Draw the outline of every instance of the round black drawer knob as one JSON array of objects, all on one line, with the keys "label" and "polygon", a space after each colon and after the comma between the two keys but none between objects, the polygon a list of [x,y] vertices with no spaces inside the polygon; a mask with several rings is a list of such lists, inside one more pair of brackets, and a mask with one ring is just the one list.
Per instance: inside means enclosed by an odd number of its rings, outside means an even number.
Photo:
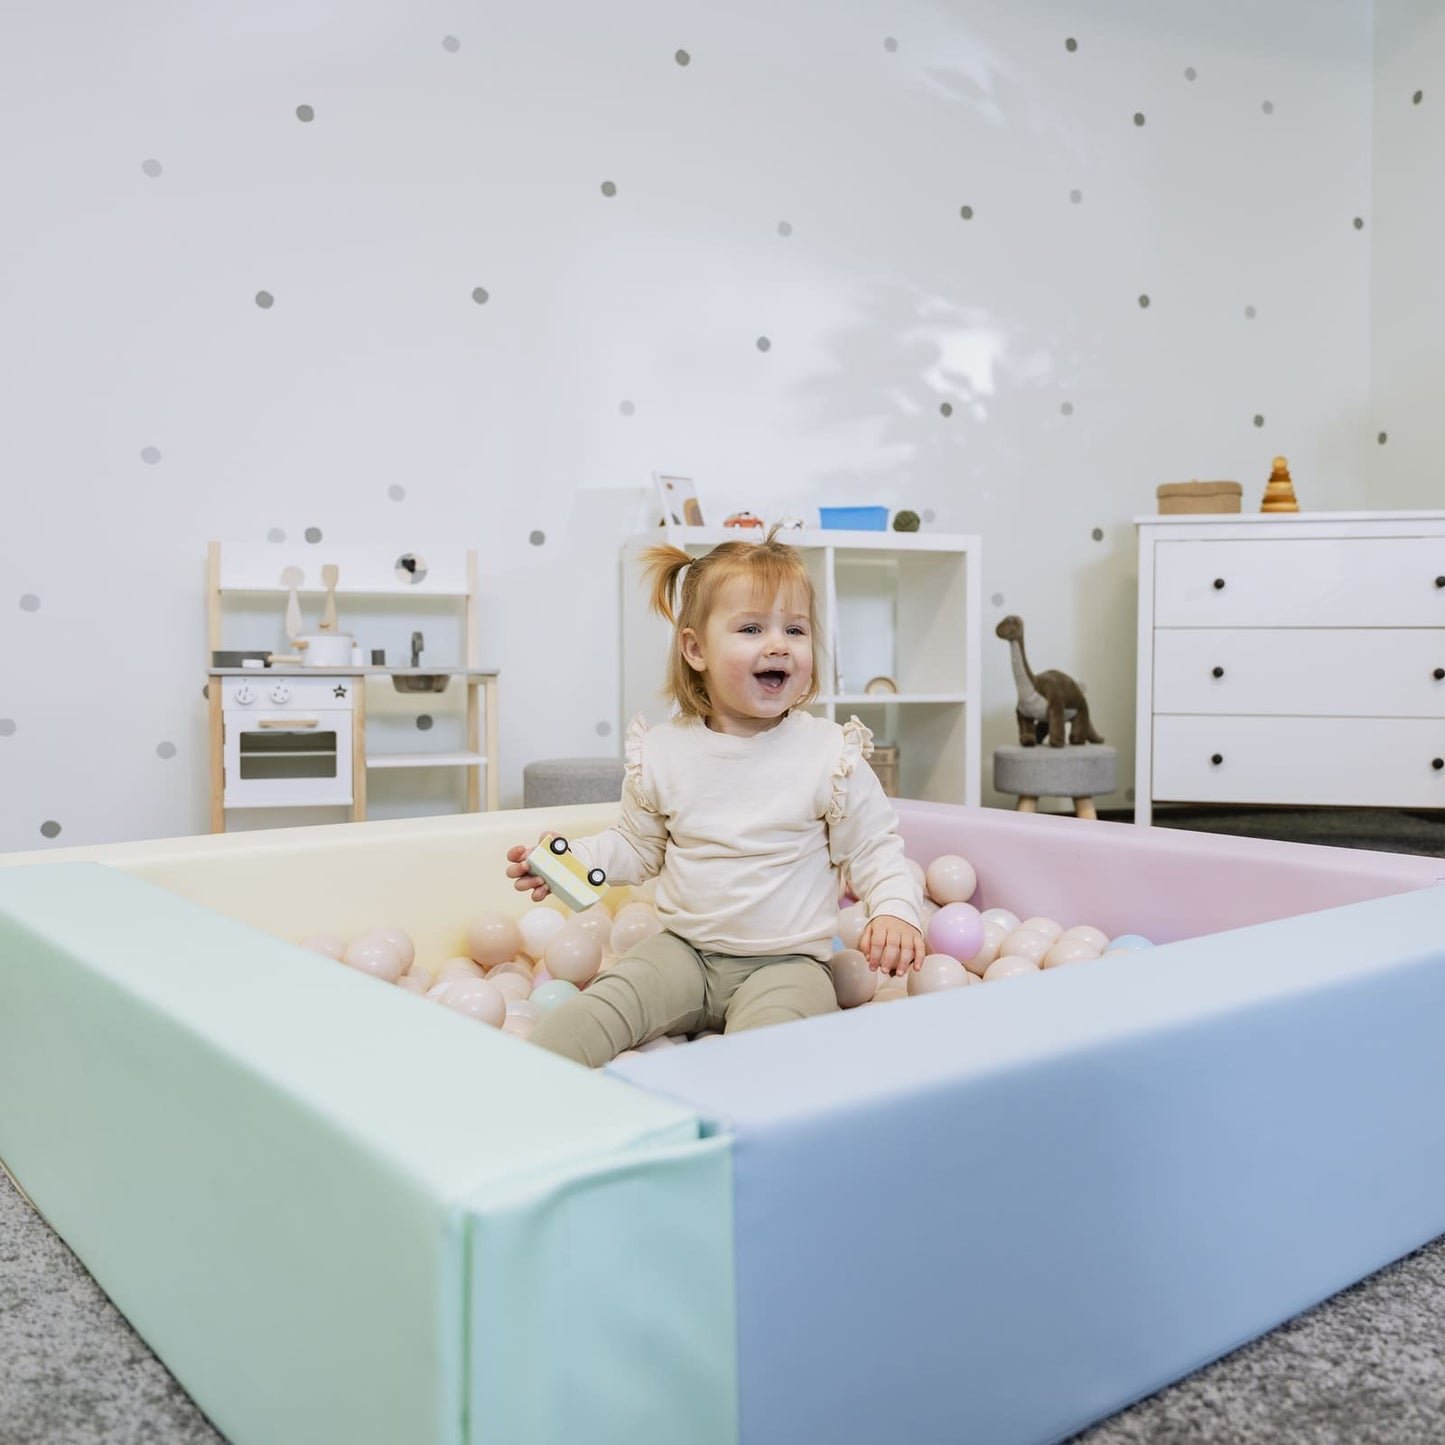
[{"label": "round black drawer knob", "polygon": [[1433,676],[1436,681],[1445,680],[1445,668],[1436,667],[1433,671]]},{"label": "round black drawer knob", "polygon": [[[1215,590],[1223,590],[1225,586],[1225,580],[1222,578],[1216,578],[1213,582],[1213,586]],[[1437,585],[1445,585],[1445,579],[1437,579]]]},{"label": "round black drawer knob", "polygon": [[1445,576],[1437,576],[1434,581],[1434,584],[1437,589],[1445,589]]},{"label": "round black drawer knob", "polygon": [[1445,758],[1436,757],[1432,761],[1431,767],[1438,771],[1445,767]]},{"label": "round black drawer knob", "polygon": [[1212,676],[1217,679],[1224,677],[1224,669],[1220,666],[1216,666],[1212,668]]},{"label": "round black drawer knob", "polygon": [[1211,757],[1211,763],[1215,766],[1221,765],[1223,761],[1222,755],[1218,753],[1214,753]]}]

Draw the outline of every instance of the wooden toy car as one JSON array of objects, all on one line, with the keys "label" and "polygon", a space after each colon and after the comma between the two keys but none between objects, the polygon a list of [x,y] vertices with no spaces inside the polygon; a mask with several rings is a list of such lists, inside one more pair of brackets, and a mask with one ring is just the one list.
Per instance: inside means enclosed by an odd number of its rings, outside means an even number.
[{"label": "wooden toy car", "polygon": [[729,515],[724,522],[724,527],[753,528],[762,528],[764,524],[761,518],[748,511],[741,511]]},{"label": "wooden toy car", "polygon": [[601,901],[607,875],[600,867],[586,870],[569,849],[566,838],[547,833],[526,859],[529,871],[544,881],[552,893],[573,910],[581,910]]}]

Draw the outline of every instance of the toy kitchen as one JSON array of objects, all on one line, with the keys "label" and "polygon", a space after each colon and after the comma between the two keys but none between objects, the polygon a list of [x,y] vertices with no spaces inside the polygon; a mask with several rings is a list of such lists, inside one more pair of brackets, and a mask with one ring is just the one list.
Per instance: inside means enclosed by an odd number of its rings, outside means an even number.
[{"label": "toy kitchen", "polygon": [[[224,564],[218,542],[208,552],[209,717],[212,832],[223,832],[232,810],[349,808],[353,822],[366,818],[367,771],[389,768],[446,768],[463,770],[466,811],[498,808],[494,742],[498,732],[495,671],[478,667],[475,552],[453,574],[427,565],[419,552],[405,552],[388,561],[355,557],[309,569],[321,584],[308,586],[308,567],[276,564],[275,553],[246,556],[241,548],[228,548]],[[411,629],[408,665],[387,665],[383,651],[364,652],[338,624],[337,597],[341,576],[347,575],[346,595],[388,602],[416,598],[445,598],[462,608],[458,636],[465,661],[445,666],[423,665],[424,633]],[[464,747],[451,751],[367,751],[367,685],[403,695],[445,694],[453,677],[465,691]],[[268,631],[274,627],[273,601],[284,601],[285,651],[222,648],[226,599],[248,601]],[[302,627],[302,597],[320,602],[320,621],[311,632]]]}]

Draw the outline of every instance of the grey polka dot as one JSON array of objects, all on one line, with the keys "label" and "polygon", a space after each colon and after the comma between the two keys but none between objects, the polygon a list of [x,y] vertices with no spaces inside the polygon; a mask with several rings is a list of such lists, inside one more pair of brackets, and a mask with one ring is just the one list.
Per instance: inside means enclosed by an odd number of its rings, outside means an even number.
[{"label": "grey polka dot", "polygon": [[974,213],[973,208],[969,205],[963,205],[960,209],[960,215],[963,220],[972,220]]},{"label": "grey polka dot", "polygon": [[689,53],[685,49],[680,49],[675,52],[674,60],[681,67],[687,66],[690,62],[691,58]]},{"label": "grey polka dot", "polygon": [[1083,194],[1081,190],[1077,189],[1070,190],[1069,199],[1072,204],[1080,204],[1083,198]]},{"label": "grey polka dot", "polygon": [[1141,309],[1146,309],[1151,305],[1149,294],[1141,294],[1138,298],[1138,304]]},{"label": "grey polka dot", "polygon": [[1377,436],[1377,444],[1382,445],[1386,445],[1388,438],[1388,434],[1384,431],[1380,431]]},{"label": "grey polka dot", "polygon": [[284,530],[280,528],[271,528],[267,534],[267,542],[274,544],[280,544],[285,542],[286,538],[286,534]]},{"label": "grey polka dot", "polygon": [[35,594],[23,594],[19,600],[20,609],[32,613],[39,610],[40,604],[40,599]]},{"label": "grey polka dot", "polygon": [[322,539],[322,532],[320,528],[312,526],[305,529],[304,535],[305,541],[312,544],[319,543]]},{"label": "grey polka dot", "polygon": [[1060,410],[1062,414],[1067,417],[1073,415],[1074,411],[1074,406],[1072,402],[1066,401],[1061,404]]},{"label": "grey polka dot", "polygon": [[205,684],[201,690],[202,699],[209,700],[209,684]]},{"label": "grey polka dot", "polygon": [[1269,115],[1273,114],[1275,108],[1272,101],[1266,100],[1262,104],[1262,110],[1264,114]]},{"label": "grey polka dot", "polygon": [[1190,66],[1185,69],[1184,74],[1185,80],[1192,82],[1197,78],[1197,72],[1194,67]]},{"label": "grey polka dot", "polygon": [[15,720],[8,718],[0,718],[0,736],[13,736],[17,730]]},{"label": "grey polka dot", "polygon": [[146,159],[142,164],[143,173],[149,177],[154,178],[159,177],[163,171],[162,165],[158,160],[152,159]]},{"label": "grey polka dot", "polygon": [[1004,603],[1004,597],[1002,593],[995,592],[991,596],[990,601],[993,606],[1002,606]]},{"label": "grey polka dot", "polygon": [[427,714],[420,714],[416,720],[416,726],[419,731],[427,731],[431,730],[434,724],[434,720],[432,716]]},{"label": "grey polka dot", "polygon": [[1078,47],[1078,41],[1074,38],[1070,37],[1065,40],[1065,45],[1066,51],[1072,53],[1077,51]]},{"label": "grey polka dot", "polygon": [[946,401],[940,404],[939,410],[942,416],[946,418],[951,416],[953,412],[953,405]]},{"label": "grey polka dot", "polygon": [[61,826],[57,821],[49,820],[42,824],[40,830],[41,834],[48,839],[52,839],[58,836],[61,832]]},{"label": "grey polka dot", "polygon": [[1103,529],[1097,527],[1092,530],[1091,535],[1092,539],[1097,542],[1102,541],[1105,535]]},{"label": "grey polka dot", "polygon": [[761,352],[766,352],[770,350],[772,344],[769,338],[765,336],[760,336],[756,342],[757,349]]},{"label": "grey polka dot", "polygon": [[141,450],[140,455],[142,460],[148,464],[157,464],[161,458],[161,454],[159,450],[153,446],[147,446]]},{"label": "grey polka dot", "polygon": [[630,417],[635,414],[636,409],[634,403],[629,400],[625,400],[620,403],[619,408],[621,415]]},{"label": "grey polka dot", "polygon": [[312,106],[306,104],[302,104],[296,107],[297,118],[304,123],[310,123],[314,118],[315,113]]},{"label": "grey polka dot", "polygon": [[406,494],[406,490],[404,486],[397,484],[393,484],[388,487],[387,495],[389,499],[398,502],[404,500]]},{"label": "grey polka dot", "polygon": [[1246,319],[1254,319],[1257,315],[1257,310],[1255,306],[1251,304],[1245,307],[1244,312]]},{"label": "grey polka dot", "polygon": [[1423,91],[1418,89],[1413,93],[1412,102],[1415,106],[1421,104],[1423,99]]},{"label": "grey polka dot", "polygon": [[1354,228],[1357,230],[1363,230],[1365,223],[1362,217],[1355,217],[1352,223]]},{"label": "grey polka dot", "polygon": [[790,237],[793,233],[793,226],[788,221],[782,221],[778,223],[777,231],[780,236],[785,238]]},{"label": "grey polka dot", "polygon": [[450,35],[443,37],[442,45],[444,49],[450,53],[455,53],[459,51],[460,47],[460,43],[459,39]]},{"label": "grey polka dot", "polygon": [[1257,428],[1262,428],[1265,423],[1265,417],[1261,414],[1255,414],[1253,418],[1253,425]]},{"label": "grey polka dot", "polygon": [[545,533],[540,530],[533,530],[529,536],[529,542],[534,546],[540,546],[544,544],[546,539]]},{"label": "grey polka dot", "polygon": [[616,196],[617,190],[615,183],[609,180],[601,184],[601,193],[606,197]]},{"label": "grey polka dot", "polygon": [[602,737],[606,737],[610,735],[612,730],[611,724],[606,721],[600,721],[595,726],[596,734]]},{"label": "grey polka dot", "polygon": [[935,512],[931,509],[925,509],[922,514],[922,520],[926,523],[931,524],[935,519]]},{"label": "grey polka dot", "polygon": [[163,759],[170,759],[176,756],[177,750],[176,746],[173,742],[167,741],[163,741],[156,745],[156,752],[158,756]]},{"label": "grey polka dot", "polygon": [[262,309],[270,309],[274,304],[274,298],[271,293],[264,291],[259,291],[255,297],[255,304]]},{"label": "grey polka dot", "polygon": [[1126,800],[1133,802],[1136,796],[1135,789],[1136,788],[1130,787],[1126,790]]},{"label": "grey polka dot", "polygon": [[471,294],[475,303],[479,305],[483,305],[487,303],[489,299],[489,293],[485,288],[479,287],[475,287]]},{"label": "grey polka dot", "polygon": [[885,38],[883,42],[884,50],[890,53],[896,53],[899,47],[897,39],[891,36]]},{"label": "grey polka dot", "polygon": [[1143,127],[1146,122],[1143,112],[1136,112],[1133,118],[1133,122],[1136,127]]}]

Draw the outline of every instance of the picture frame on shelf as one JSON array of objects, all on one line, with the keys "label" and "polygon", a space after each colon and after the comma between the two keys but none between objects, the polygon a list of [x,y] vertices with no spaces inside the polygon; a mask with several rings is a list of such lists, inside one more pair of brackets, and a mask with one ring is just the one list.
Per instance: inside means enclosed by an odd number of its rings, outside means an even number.
[{"label": "picture frame on shelf", "polygon": [[664,523],[673,526],[704,526],[704,520],[692,478],[654,471],[652,474],[662,509]]}]

